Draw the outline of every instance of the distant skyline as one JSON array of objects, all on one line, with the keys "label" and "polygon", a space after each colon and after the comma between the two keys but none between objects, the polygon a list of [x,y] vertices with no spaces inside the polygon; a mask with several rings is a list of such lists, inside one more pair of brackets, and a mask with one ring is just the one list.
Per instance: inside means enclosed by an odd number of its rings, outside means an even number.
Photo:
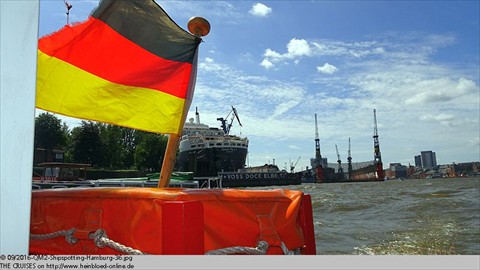
[{"label": "distant skyline", "polygon": [[415,156],[415,166],[420,166],[426,169],[433,168],[437,166],[436,155],[436,153],[432,151],[422,151],[419,156]]},{"label": "distant skyline", "polygon": [[[414,157],[422,151],[435,151],[438,165],[480,160],[479,20],[480,1],[157,1],[179,26],[185,29],[189,18],[193,16],[203,16],[211,23],[211,31],[200,46],[196,90],[187,120],[194,117],[195,107],[199,110],[201,122],[219,128],[218,117],[225,117],[233,106],[237,109],[242,125],[234,122],[232,133],[248,137],[250,141],[248,164],[252,167],[274,161],[281,168],[300,158],[296,171],[310,167],[310,160],[315,154],[315,129],[314,114],[317,113],[322,156],[333,164],[337,159],[335,147],[337,144],[343,164],[347,162],[348,138],[351,137],[351,153],[353,162],[373,161],[373,110],[376,108],[380,149],[385,169],[390,163],[415,164]],[[56,31],[66,24],[66,10],[63,1],[40,1],[40,36]],[[99,2],[92,0],[71,0],[70,23],[84,21]],[[72,127],[82,121],[56,115]]]}]

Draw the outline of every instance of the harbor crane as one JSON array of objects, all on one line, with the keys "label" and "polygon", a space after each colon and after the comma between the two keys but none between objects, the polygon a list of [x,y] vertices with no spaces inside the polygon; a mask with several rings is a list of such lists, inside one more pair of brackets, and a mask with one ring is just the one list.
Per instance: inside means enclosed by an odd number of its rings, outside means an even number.
[{"label": "harbor crane", "polygon": [[324,180],[324,169],[322,165],[322,158],[320,150],[320,142],[319,135],[317,118],[317,114],[315,112],[315,164],[316,178],[317,182],[323,182]]},{"label": "harbor crane", "polygon": [[347,159],[348,163],[348,177],[350,181],[351,178],[353,169],[352,166],[351,148],[350,138],[349,136],[348,145],[348,155]]},{"label": "harbor crane", "polygon": [[337,157],[338,168],[338,172],[339,174],[343,174],[343,168],[341,166],[341,160],[337,145],[335,145]]},{"label": "harbor crane", "polygon": [[290,172],[293,173],[295,168],[301,157],[300,155],[299,157],[295,163],[293,164],[290,160]]},{"label": "harbor crane", "polygon": [[[242,126],[242,125],[238,116],[237,110],[232,106],[231,105],[232,109],[227,115],[225,118],[217,118],[217,120],[221,122],[221,126],[223,131],[224,131],[225,135],[228,135],[231,128],[235,119],[237,119],[239,125]],[[231,114],[232,114],[230,123],[227,126],[227,120],[230,115]]]},{"label": "harbor crane", "polygon": [[376,115],[376,109],[373,110],[374,116],[374,133],[373,137],[374,141],[374,162],[376,166],[377,174],[377,178],[380,180],[384,179],[384,174],[383,167],[380,150],[380,146],[378,138],[377,120]]}]

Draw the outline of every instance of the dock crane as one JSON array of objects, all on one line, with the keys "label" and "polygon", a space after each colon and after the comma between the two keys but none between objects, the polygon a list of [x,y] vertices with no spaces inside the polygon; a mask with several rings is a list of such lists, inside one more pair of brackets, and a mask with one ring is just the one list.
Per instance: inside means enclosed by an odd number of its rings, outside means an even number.
[{"label": "dock crane", "polygon": [[337,145],[335,145],[337,157],[338,168],[338,172],[339,174],[343,174],[343,168],[341,166],[341,160]]},{"label": "dock crane", "polygon": [[348,155],[347,159],[348,163],[348,178],[350,181],[352,174],[353,169],[352,166],[351,147],[350,138],[349,136],[348,145]]},{"label": "dock crane", "polygon": [[[225,118],[217,118],[217,120],[221,122],[221,126],[226,136],[227,135],[228,135],[231,128],[235,119],[237,119],[239,125],[242,126],[242,125],[238,116],[238,114],[236,110],[232,105],[232,110],[229,112]],[[230,123],[227,126],[227,120],[226,120],[232,112],[233,112]]]},{"label": "dock crane", "polygon": [[378,137],[377,121],[376,116],[376,109],[373,110],[374,116],[374,133],[373,137],[374,141],[374,162],[376,166],[377,173],[377,177],[380,181],[384,179],[384,174],[382,161],[381,157],[380,148]]},{"label": "dock crane", "polygon": [[295,163],[293,164],[294,163],[290,162],[290,172],[293,173],[295,168],[301,157],[300,155],[299,157]]},{"label": "dock crane", "polygon": [[317,182],[323,182],[324,180],[324,169],[322,165],[322,157],[320,151],[320,142],[319,135],[317,118],[317,114],[315,112],[315,164],[316,178]]}]

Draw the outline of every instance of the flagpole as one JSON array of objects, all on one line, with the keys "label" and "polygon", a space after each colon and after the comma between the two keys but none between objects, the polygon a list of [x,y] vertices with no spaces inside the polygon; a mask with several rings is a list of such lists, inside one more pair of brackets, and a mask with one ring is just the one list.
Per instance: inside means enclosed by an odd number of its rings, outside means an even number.
[{"label": "flagpole", "polygon": [[[170,134],[167,144],[166,150],[163,161],[158,184],[158,188],[168,187],[175,162],[176,153],[181,135],[177,134]],[[209,33],[210,29],[210,25],[208,21],[201,17],[190,17],[187,28],[194,35],[198,37],[205,36]],[[182,126],[184,121],[186,119],[183,119]]]},{"label": "flagpole", "polygon": [[158,184],[158,188],[167,187],[168,187],[175,162],[176,152],[178,147],[180,136],[181,135],[175,134],[170,134],[169,137],[167,144],[166,150],[162,164],[159,181]]}]

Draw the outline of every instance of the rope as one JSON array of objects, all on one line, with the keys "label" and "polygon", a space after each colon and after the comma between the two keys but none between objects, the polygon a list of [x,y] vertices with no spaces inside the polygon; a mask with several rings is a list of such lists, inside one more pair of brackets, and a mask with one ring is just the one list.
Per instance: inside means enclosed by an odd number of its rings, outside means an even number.
[{"label": "rope", "polygon": [[[142,251],[123,245],[108,238],[104,229],[97,229],[94,233],[90,233],[89,237],[99,249],[107,246],[117,251],[130,255],[147,255],[147,253],[143,253]],[[206,252],[205,255],[232,255],[236,254],[251,255],[265,255],[269,246],[267,242],[263,241],[259,241],[256,248],[238,246],[214,250]],[[68,230],[63,230],[46,234],[30,234],[30,239],[35,240],[45,240],[63,236],[68,244],[73,245],[77,243],[78,239],[74,238],[73,235],[76,229],[74,228]],[[280,249],[281,248],[285,255],[292,255],[301,254],[299,249],[292,251],[291,252],[282,241]]]},{"label": "rope", "polygon": [[72,245],[78,242],[78,239],[77,239],[73,237],[73,233],[75,232],[75,228],[73,228],[69,230],[63,230],[51,233],[45,234],[30,234],[30,239],[35,240],[45,240],[54,238],[62,236],[66,236],[65,237],[66,242]]},{"label": "rope", "polygon": [[281,246],[281,248],[285,255],[297,255],[301,254],[300,251],[300,249],[296,249],[292,251],[288,250],[288,249],[284,243],[282,241]]},{"label": "rope", "polygon": [[106,247],[107,246],[120,252],[130,255],[145,255],[147,254],[139,250],[131,248],[121,244],[109,239],[106,234],[106,233],[103,229],[99,229],[94,233],[90,235],[90,239],[92,239],[97,247],[102,248]]},{"label": "rope", "polygon": [[[267,242],[263,241],[259,241],[257,247],[255,248],[238,246],[209,251],[210,252],[204,253],[207,255],[232,255],[236,254],[253,255],[265,255],[269,247]],[[301,254],[301,253],[300,249],[296,249],[292,251],[289,250],[283,242],[281,242],[281,246],[280,247],[284,254],[287,255],[297,255]]]},{"label": "rope", "polygon": [[[94,244],[99,248],[103,248],[106,246],[123,253],[130,255],[144,255],[147,253],[144,253],[139,250],[131,248],[116,242],[108,238],[104,229],[97,229],[94,233],[90,233],[89,238],[94,241]],[[66,242],[72,245],[76,244],[78,241],[78,239],[73,237],[73,235],[76,229],[74,228],[68,230],[63,230],[51,233],[45,234],[30,234],[30,239],[35,240],[45,240],[54,238],[62,236],[65,236]]]},{"label": "rope", "polygon": [[232,255],[236,254],[253,255],[265,255],[268,248],[268,243],[264,241],[259,241],[257,247],[255,248],[247,247],[243,247],[239,246],[220,249],[207,252],[206,255]]}]

